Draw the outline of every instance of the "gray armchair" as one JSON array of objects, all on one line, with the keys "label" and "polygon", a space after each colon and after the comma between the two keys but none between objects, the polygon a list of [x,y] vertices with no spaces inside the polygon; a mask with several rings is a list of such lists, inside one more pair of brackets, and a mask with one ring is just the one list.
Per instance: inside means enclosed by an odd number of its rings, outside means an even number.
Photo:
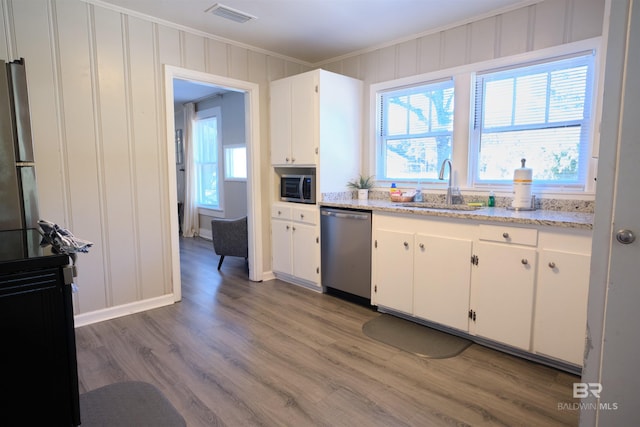
[{"label": "gray armchair", "polygon": [[211,222],[212,235],[214,251],[220,258],[217,269],[220,270],[222,264],[225,256],[234,256],[248,258],[248,241],[247,216],[236,219],[212,219]]}]

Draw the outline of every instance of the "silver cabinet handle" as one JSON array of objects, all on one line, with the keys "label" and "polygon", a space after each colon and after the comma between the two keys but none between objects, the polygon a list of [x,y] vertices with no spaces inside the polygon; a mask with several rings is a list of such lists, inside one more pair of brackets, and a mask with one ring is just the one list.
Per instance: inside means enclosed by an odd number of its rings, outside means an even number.
[{"label": "silver cabinet handle", "polygon": [[528,260],[526,259],[522,259],[521,262],[523,265],[528,265]]},{"label": "silver cabinet handle", "polygon": [[553,262],[549,262],[548,266],[550,266],[548,267],[552,269],[556,268],[556,264]]},{"label": "silver cabinet handle", "polygon": [[289,161],[289,158],[287,157],[286,156],[285,160],[288,164]]},{"label": "silver cabinet handle", "polygon": [[508,239],[509,237],[509,233],[506,232],[505,231],[502,235],[503,238]]}]

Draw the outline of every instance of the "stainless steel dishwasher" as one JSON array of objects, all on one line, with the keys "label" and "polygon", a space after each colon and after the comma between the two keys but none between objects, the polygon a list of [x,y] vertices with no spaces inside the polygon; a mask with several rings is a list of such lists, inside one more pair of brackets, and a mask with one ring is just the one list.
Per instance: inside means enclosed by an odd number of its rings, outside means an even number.
[{"label": "stainless steel dishwasher", "polygon": [[321,261],[322,283],[328,293],[332,293],[361,303],[370,304],[371,288],[371,212],[355,210],[321,207]]}]

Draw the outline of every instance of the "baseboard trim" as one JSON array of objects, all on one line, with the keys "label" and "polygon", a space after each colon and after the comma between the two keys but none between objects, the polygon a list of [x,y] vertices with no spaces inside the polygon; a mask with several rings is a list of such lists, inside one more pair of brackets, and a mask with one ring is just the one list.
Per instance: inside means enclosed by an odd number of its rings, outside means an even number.
[{"label": "baseboard trim", "polygon": [[287,274],[278,272],[274,272],[275,278],[286,282],[292,284],[303,287],[308,289],[319,293],[323,293],[323,288],[319,285],[315,283]]},{"label": "baseboard trim", "polygon": [[116,306],[80,314],[74,316],[75,327],[80,327],[120,317],[145,311],[173,304],[175,302],[173,293],[170,294]]},{"label": "baseboard trim", "polygon": [[212,241],[212,233],[211,229],[199,228],[199,236],[207,240]]}]

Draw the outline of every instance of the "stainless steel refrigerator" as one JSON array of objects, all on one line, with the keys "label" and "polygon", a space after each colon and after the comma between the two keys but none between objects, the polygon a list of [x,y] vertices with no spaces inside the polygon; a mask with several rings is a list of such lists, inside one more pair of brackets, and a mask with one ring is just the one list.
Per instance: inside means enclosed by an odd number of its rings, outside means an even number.
[{"label": "stainless steel refrigerator", "polygon": [[0,61],[0,231],[9,230],[35,229],[39,218],[37,204],[37,192],[30,117],[24,59],[7,63]]}]

